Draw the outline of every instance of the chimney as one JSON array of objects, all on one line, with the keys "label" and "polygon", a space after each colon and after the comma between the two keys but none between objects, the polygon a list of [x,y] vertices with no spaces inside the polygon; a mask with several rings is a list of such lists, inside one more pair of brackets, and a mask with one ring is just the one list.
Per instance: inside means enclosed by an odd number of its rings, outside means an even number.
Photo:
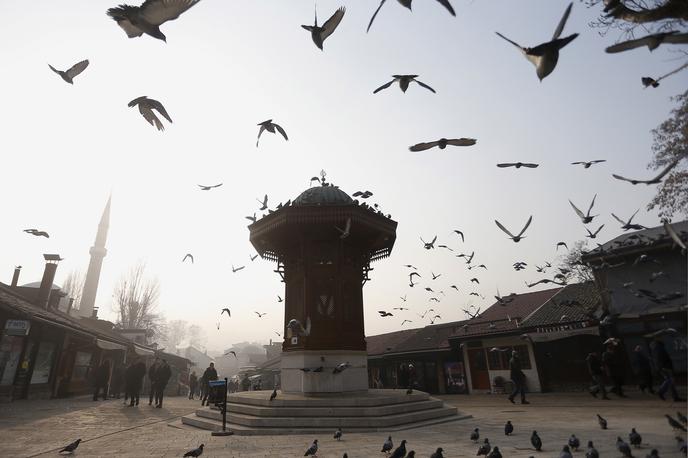
[{"label": "chimney", "polygon": [[97,319],[98,307],[93,307],[93,309],[92,314],[90,318],[95,319]]},{"label": "chimney", "polygon": [[22,266],[16,266],[14,272],[11,284],[11,287],[15,287],[17,286],[20,273]]},{"label": "chimney", "polygon": [[36,305],[47,310],[52,287],[58,263],[58,262],[62,260],[58,254],[43,254],[45,261],[46,259],[46,264],[42,280],[36,300]]}]

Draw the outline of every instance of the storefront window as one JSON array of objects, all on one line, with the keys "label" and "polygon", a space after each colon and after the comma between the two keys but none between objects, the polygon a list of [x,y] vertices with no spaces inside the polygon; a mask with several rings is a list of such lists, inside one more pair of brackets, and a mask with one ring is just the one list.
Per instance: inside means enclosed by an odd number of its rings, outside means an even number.
[{"label": "storefront window", "polygon": [[0,341],[0,386],[5,386],[12,385],[18,367],[21,354],[24,337],[16,336],[10,336],[4,335]]},{"label": "storefront window", "polygon": [[446,379],[446,390],[448,394],[459,394],[466,393],[467,389],[463,362],[445,362],[444,367]]},{"label": "storefront window", "polygon": [[73,371],[72,374],[72,381],[80,381],[85,380],[88,376],[90,371],[92,354],[87,352],[83,352],[77,351],[76,353]]},{"label": "storefront window", "polygon": [[48,383],[55,353],[55,348],[56,346],[54,342],[44,341],[40,343],[37,355],[35,361],[32,375],[30,383],[33,384],[37,384]]}]

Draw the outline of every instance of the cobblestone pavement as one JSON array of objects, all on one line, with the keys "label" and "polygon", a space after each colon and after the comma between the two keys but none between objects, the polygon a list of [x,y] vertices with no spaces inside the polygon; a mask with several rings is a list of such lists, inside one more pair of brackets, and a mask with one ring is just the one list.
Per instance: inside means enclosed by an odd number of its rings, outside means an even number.
[{"label": "cobblestone pavement", "polygon": [[[672,431],[663,415],[669,413],[675,417],[677,409],[686,413],[686,405],[666,402],[634,392],[630,399],[604,401],[594,399],[586,394],[534,394],[530,396],[531,405],[511,404],[502,395],[442,396],[445,401],[457,406],[462,413],[473,415],[472,419],[393,433],[395,444],[406,438],[409,450],[414,449],[419,457],[429,457],[436,447],[444,447],[444,457],[475,456],[478,447],[468,439],[474,427],[480,427],[481,438],[488,437],[492,445],[498,445],[504,457],[556,457],[572,432],[584,443],[591,438],[603,457],[621,457],[613,445],[618,435],[627,441],[630,428],[635,427],[642,436],[645,446],[633,453],[637,457],[645,457],[652,448],[658,448],[661,457],[680,457]],[[205,443],[204,457],[300,457],[315,437],[311,435],[211,437],[208,432],[168,426],[179,417],[194,411],[200,403],[182,398],[168,398],[163,409],[150,408],[146,402],[137,408],[124,407],[119,400],[95,402],[85,398],[42,401],[18,401],[11,404],[0,404],[0,444],[4,456],[29,457],[44,457],[57,456],[57,450],[78,437],[83,440],[75,455],[81,457],[181,457],[184,452]],[[330,436],[319,435],[320,457],[341,457],[346,451],[349,457],[384,457],[379,451],[387,434],[381,433],[348,434],[345,430],[343,440],[339,443]],[[533,429],[537,430],[544,443],[543,452],[537,453],[530,448],[530,435]],[[598,412],[609,421],[609,431],[600,430],[594,415]],[[508,418],[516,426],[513,437],[504,437],[503,426]],[[584,452],[577,452],[573,457],[584,458]]]}]

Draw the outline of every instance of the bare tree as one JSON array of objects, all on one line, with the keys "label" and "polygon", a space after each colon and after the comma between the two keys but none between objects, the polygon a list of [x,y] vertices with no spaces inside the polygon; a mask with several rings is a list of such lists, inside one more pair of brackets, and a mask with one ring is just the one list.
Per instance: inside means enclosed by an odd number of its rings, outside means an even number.
[{"label": "bare tree", "polygon": [[604,8],[598,19],[590,23],[590,27],[600,28],[603,35],[611,29],[619,29],[624,37],[632,37],[636,28],[640,26],[645,33],[656,33],[685,28],[688,22],[688,2],[684,0],[580,0],[592,7],[599,5]]},{"label": "bare tree", "polygon": [[582,256],[587,250],[587,241],[581,240],[575,242],[569,250],[567,254],[561,256],[558,263],[559,268],[564,269],[567,282],[589,282],[594,280],[593,269],[586,264],[582,262]]},{"label": "bare tree", "polygon": [[162,317],[156,313],[157,303],[159,296],[159,284],[157,279],[145,278],[145,263],[140,262],[121,277],[114,290],[115,304],[115,310],[118,315],[117,326],[124,329],[136,328],[141,329],[146,329],[154,336],[160,335],[163,324]]},{"label": "bare tree", "polygon": [[193,346],[199,349],[204,348],[207,340],[206,332],[200,326],[193,324],[188,329],[189,345]]},{"label": "bare tree", "polygon": [[165,348],[170,352],[175,353],[177,346],[185,340],[188,334],[188,323],[183,320],[173,320],[166,323],[165,328],[160,337]]},{"label": "bare tree", "polygon": [[[665,121],[652,131],[654,139],[652,147],[654,158],[647,168],[656,169],[662,169],[677,160],[688,157],[688,91],[671,99],[678,102],[678,106],[672,110],[670,118]],[[646,209],[651,210],[658,206],[660,217],[666,217],[670,218],[676,214],[688,215],[688,166],[686,166],[686,160],[682,160],[665,178],[658,188],[657,193]]]},{"label": "bare tree", "polygon": [[78,310],[80,306],[80,302],[83,290],[85,280],[85,276],[81,271],[73,270],[66,277],[61,288],[62,291],[67,294],[67,298],[74,298],[72,309]]}]

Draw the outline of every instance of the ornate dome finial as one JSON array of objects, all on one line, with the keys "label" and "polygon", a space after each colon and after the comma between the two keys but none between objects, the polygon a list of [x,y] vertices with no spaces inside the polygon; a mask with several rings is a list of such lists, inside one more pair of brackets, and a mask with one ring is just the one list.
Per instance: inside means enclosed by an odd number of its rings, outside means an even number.
[{"label": "ornate dome finial", "polygon": [[324,169],[321,169],[320,173],[321,181],[321,185],[323,186],[327,186],[330,184],[326,183],[326,177],[327,175]]}]

